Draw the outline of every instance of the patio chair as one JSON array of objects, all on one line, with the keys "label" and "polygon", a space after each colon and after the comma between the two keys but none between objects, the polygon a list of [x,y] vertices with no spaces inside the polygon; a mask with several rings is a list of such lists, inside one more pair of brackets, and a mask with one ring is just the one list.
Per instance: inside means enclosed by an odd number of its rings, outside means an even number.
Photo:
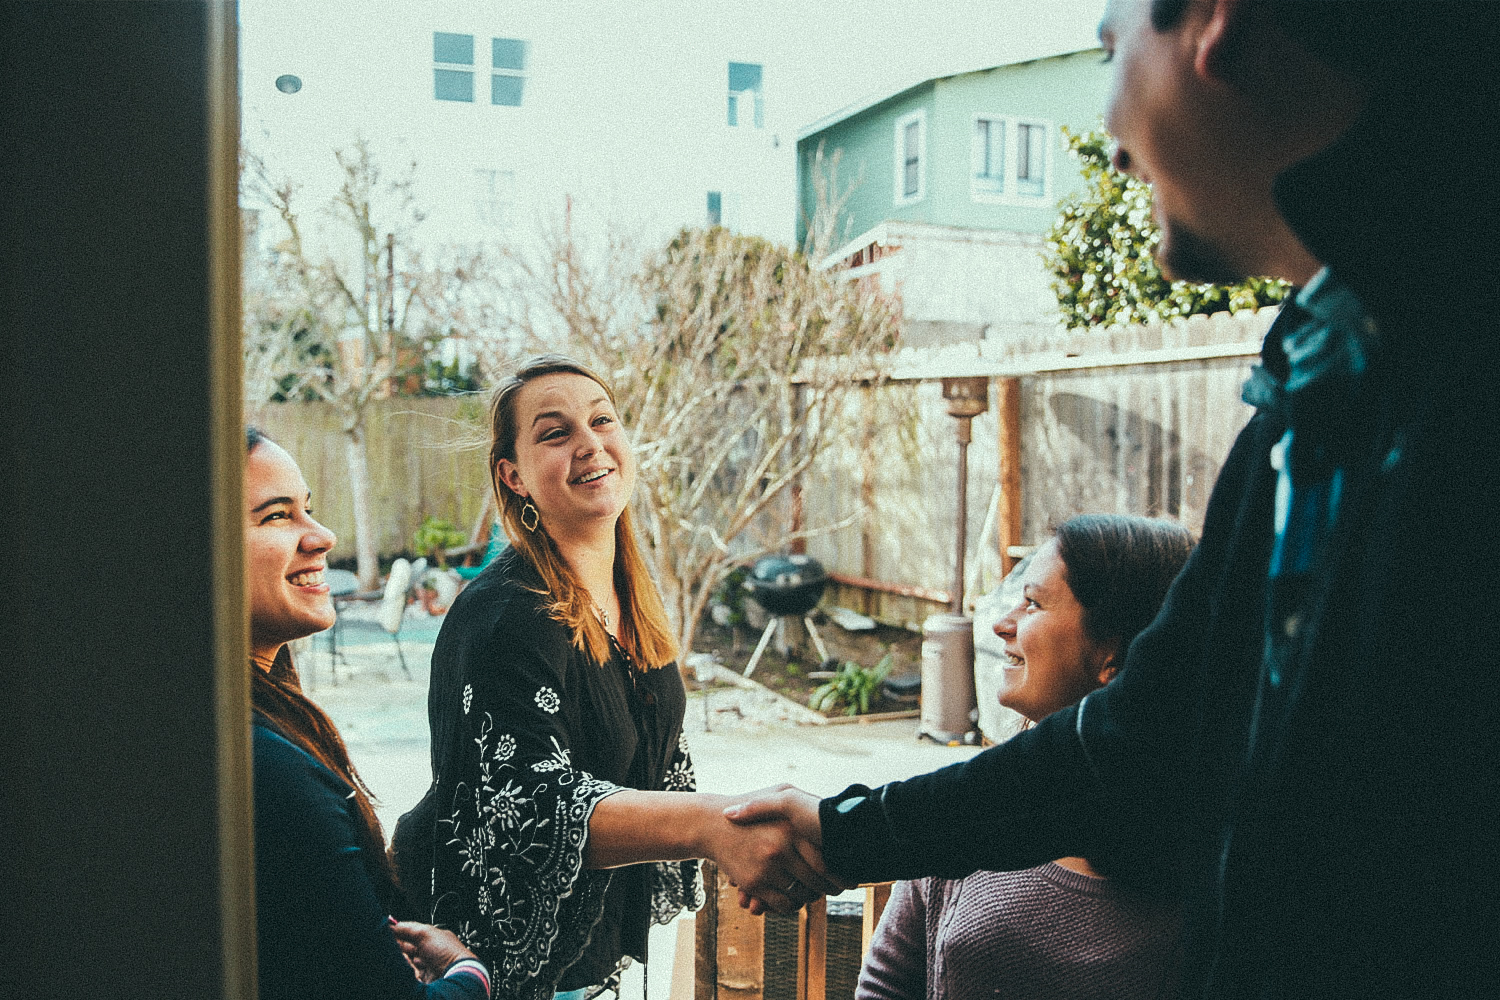
[{"label": "patio chair", "polygon": [[399,557],[393,563],[386,583],[379,613],[379,624],[392,637],[402,669],[407,678],[412,678],[402,650],[399,634],[404,620],[408,592],[412,584],[411,564]]}]

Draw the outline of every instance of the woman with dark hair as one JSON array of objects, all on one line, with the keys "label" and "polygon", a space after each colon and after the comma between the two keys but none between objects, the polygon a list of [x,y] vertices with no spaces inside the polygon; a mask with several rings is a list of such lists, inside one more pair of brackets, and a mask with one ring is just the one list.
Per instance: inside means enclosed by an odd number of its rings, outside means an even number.
[{"label": "woman with dark hair", "polygon": [[[1074,1000],[1168,996],[1174,985],[1179,935],[1177,905],[1104,877],[1084,858],[1069,857],[1018,872],[978,872],[962,879],[928,878],[897,884],[874,935],[855,996],[863,1000],[959,1000],[1000,995]],[[1092,515],[1067,520],[1024,568],[1023,600],[994,627],[1007,644],[1000,702],[1034,722],[1107,684],[1118,670],[1130,642],[1152,620],[1193,545],[1189,532],[1174,523],[1135,517]]]},{"label": "woman with dark hair", "polygon": [[478,999],[489,995],[488,971],[452,933],[417,924],[397,924],[389,918],[396,888],[381,829],[364,786],[331,719],[303,693],[287,643],[332,626],[335,614],[324,578],[326,556],[336,537],[312,517],[309,490],[297,465],[288,453],[252,428],[248,430],[245,481],[246,576],[250,616],[259,996],[264,1000],[405,998],[436,997]]},{"label": "woman with dark hair", "polygon": [[630,959],[645,960],[648,929],[702,903],[694,858],[712,858],[737,885],[759,885],[785,910],[837,888],[792,846],[785,823],[737,829],[722,816],[729,797],[695,794],[693,771],[681,734],[685,697],[666,611],[635,543],[628,507],[635,483],[635,461],[607,384],[585,366],[556,354],[529,360],[497,386],[492,399],[490,469],[500,517],[511,545],[460,594],[447,615],[434,651],[429,705],[433,782],[423,801],[397,824],[395,858],[415,916],[455,930],[494,969],[496,996],[538,998],[614,988]]}]

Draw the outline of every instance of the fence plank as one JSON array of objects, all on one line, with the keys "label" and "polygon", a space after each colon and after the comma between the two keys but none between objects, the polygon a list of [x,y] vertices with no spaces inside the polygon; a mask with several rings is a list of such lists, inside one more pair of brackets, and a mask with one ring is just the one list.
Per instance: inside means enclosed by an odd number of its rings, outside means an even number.
[{"label": "fence plank", "polygon": [[701,870],[705,892],[705,904],[695,918],[694,1000],[717,1000],[718,973],[719,875],[715,862],[704,860]]},{"label": "fence plank", "polygon": [[861,957],[867,955],[877,926],[890,897],[894,882],[884,882],[865,886],[865,895],[862,912]]},{"label": "fence plank", "polygon": [[798,1000],[826,1000],[827,955],[827,916],[826,899],[820,898],[808,904],[799,913],[799,923]]}]

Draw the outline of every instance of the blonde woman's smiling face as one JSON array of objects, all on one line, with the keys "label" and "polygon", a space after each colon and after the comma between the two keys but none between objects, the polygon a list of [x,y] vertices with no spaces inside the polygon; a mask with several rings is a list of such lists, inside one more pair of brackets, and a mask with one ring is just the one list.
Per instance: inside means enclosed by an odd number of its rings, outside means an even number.
[{"label": "blonde woman's smiling face", "polygon": [[579,529],[603,521],[613,522],[627,506],[634,489],[636,469],[633,453],[606,390],[592,379],[569,371],[539,376],[517,390],[515,405],[516,424],[515,461],[501,459],[500,473],[509,489],[533,502],[543,523],[553,532]]}]

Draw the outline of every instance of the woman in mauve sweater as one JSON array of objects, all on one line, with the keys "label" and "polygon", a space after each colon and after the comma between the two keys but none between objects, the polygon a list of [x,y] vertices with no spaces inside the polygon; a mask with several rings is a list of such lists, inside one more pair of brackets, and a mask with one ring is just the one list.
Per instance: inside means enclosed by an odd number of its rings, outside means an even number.
[{"label": "woman in mauve sweater", "polygon": [[[872,940],[856,994],[858,1000],[966,1000],[970,998],[1024,997],[1028,1000],[1115,1000],[1169,996],[1175,984],[1179,936],[1178,906],[1102,876],[1084,858],[1063,858],[1031,869],[1013,872],[978,872],[960,880],[931,878],[897,883]],[[1034,722],[1110,682],[1136,634],[1151,621],[1193,546],[1189,532],[1174,523],[1134,517],[1096,515],[1071,518],[1034,554],[1024,572],[1023,600],[995,626],[1006,645],[1007,661],[999,701]]]}]

